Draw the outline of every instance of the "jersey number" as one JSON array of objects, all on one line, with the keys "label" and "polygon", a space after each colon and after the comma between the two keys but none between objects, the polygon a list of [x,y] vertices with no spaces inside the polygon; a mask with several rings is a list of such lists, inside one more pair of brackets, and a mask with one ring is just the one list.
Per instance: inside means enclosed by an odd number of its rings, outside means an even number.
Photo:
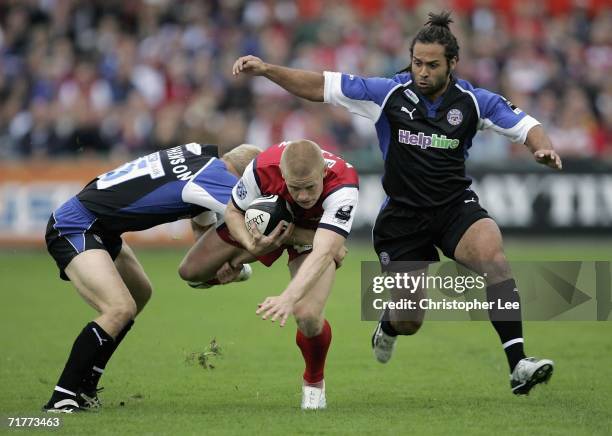
[{"label": "jersey number", "polygon": [[98,176],[97,189],[105,189],[142,176],[148,175],[152,180],[166,175],[160,159],[159,151],[127,163],[107,173]]}]

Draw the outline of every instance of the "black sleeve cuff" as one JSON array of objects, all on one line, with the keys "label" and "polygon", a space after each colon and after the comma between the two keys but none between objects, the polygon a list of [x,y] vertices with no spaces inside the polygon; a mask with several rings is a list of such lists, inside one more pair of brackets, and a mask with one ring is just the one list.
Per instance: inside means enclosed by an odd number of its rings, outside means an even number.
[{"label": "black sleeve cuff", "polygon": [[319,223],[318,228],[323,228],[327,230],[330,230],[339,234],[345,238],[347,238],[349,234],[348,232],[338,227],[329,224],[323,223]]}]

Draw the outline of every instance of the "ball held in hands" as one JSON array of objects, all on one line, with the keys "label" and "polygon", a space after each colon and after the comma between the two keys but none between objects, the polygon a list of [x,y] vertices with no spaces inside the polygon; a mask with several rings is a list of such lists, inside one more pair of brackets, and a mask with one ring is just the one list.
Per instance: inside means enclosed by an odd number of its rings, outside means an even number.
[{"label": "ball held in hands", "polygon": [[282,221],[289,223],[293,222],[293,216],[287,202],[283,198],[276,195],[258,197],[251,203],[245,213],[245,225],[250,232],[255,226],[260,233],[266,236],[270,234],[277,226]]}]

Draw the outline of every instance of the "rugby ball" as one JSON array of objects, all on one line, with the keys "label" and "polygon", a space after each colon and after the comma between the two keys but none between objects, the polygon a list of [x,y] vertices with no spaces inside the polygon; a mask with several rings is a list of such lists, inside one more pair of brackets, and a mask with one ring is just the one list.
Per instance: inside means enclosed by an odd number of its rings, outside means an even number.
[{"label": "rugby ball", "polygon": [[268,235],[275,229],[279,222],[283,220],[289,223],[293,222],[293,216],[287,203],[283,198],[275,194],[270,196],[263,196],[256,199],[251,203],[245,213],[245,225],[250,232],[255,225],[261,234]]}]

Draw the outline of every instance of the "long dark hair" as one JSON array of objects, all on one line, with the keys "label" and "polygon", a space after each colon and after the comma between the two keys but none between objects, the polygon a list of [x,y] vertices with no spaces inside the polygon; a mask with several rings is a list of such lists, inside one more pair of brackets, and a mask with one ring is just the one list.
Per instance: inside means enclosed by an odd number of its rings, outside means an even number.
[{"label": "long dark hair", "polygon": [[[427,44],[437,43],[445,47],[445,56],[448,66],[453,58],[459,59],[459,47],[456,38],[450,30],[449,25],[454,21],[450,18],[451,14],[449,11],[444,11],[438,14],[428,13],[429,19],[419,31],[412,41],[410,50],[411,58],[416,41]],[[411,72],[411,61],[404,69],[397,73]]]}]

